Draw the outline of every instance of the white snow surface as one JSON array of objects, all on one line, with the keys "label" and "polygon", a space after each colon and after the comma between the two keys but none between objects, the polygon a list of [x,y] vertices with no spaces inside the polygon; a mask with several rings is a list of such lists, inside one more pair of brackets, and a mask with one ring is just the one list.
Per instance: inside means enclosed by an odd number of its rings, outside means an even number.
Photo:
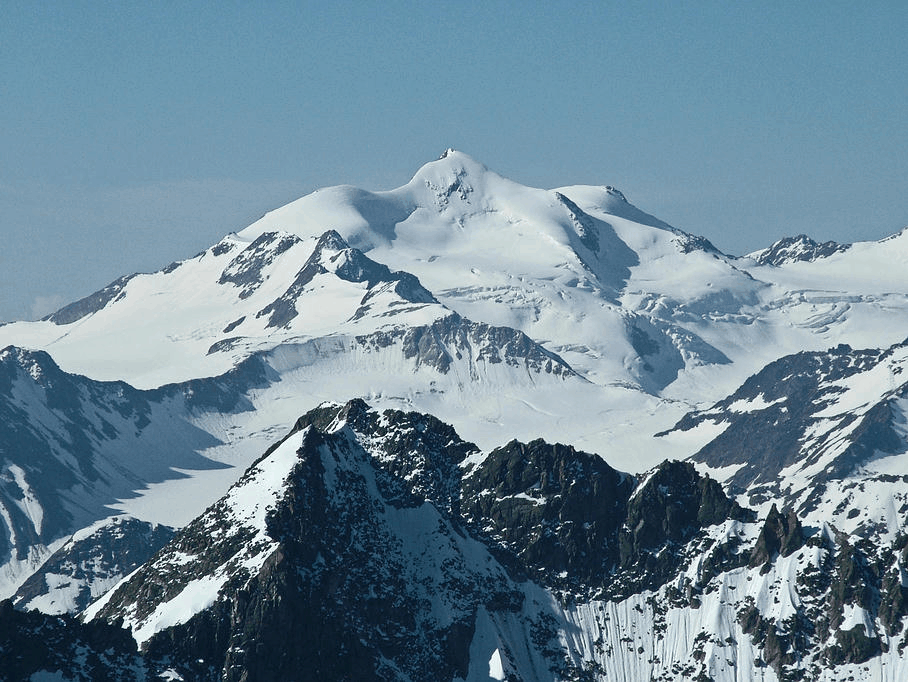
[{"label": "white snow surface", "polygon": [[[790,351],[825,348],[845,341],[856,347],[888,345],[901,339],[908,324],[908,237],[903,233],[883,242],[865,243],[819,261],[776,268],[702,249],[688,236],[630,205],[619,191],[604,186],[571,186],[550,190],[529,188],[505,179],[463,153],[453,152],[421,168],[409,183],[395,190],[374,193],[344,185],[320,190],[276,210],[176,268],[134,277],[106,307],[73,323],[21,322],[0,327],[0,344],[46,349],[64,369],[100,379],[121,379],[142,388],[225,372],[252,352],[276,350],[285,359],[280,372],[301,383],[297,413],[324,401],[363,396],[379,403],[450,415],[464,437],[484,443],[560,433],[560,439],[602,454],[617,468],[640,471],[663,459],[691,454],[690,446],[666,439],[654,444],[650,435],[669,428],[690,408],[722,398],[762,365]],[[562,357],[589,382],[551,382],[518,372],[456,376],[418,371],[395,349],[367,353],[358,339],[375,332],[407,329],[447,317],[453,310],[474,321],[515,328]],[[316,276],[295,299],[296,316],[284,327],[267,327],[269,315],[257,316],[285,292],[329,227],[380,264],[415,275],[443,304],[408,304],[390,290],[376,295],[368,312],[356,317],[367,285],[341,280],[330,272]],[[245,284],[223,279],[251,268]],[[272,233],[271,239],[251,250],[254,240]]]},{"label": "white snow surface", "polygon": [[489,660],[489,677],[494,680],[505,680],[505,674],[500,649],[496,648]]}]

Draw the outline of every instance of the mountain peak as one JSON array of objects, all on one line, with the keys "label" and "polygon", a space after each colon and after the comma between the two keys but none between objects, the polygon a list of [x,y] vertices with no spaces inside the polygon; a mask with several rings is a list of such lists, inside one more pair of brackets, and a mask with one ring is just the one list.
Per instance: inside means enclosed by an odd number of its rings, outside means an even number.
[{"label": "mountain peak", "polygon": [[349,244],[343,238],[335,229],[329,229],[321,235],[314,251],[320,255],[324,249],[338,251],[350,248]]},{"label": "mountain peak", "polygon": [[[351,247],[336,230],[331,229],[321,235],[312,253],[290,286],[283,295],[257,313],[257,317],[270,315],[268,327],[284,327],[298,315],[296,301],[306,287],[318,276],[330,273],[347,282],[364,283],[369,291],[360,302],[362,307],[376,292],[370,290],[378,284],[388,284],[395,294],[405,301],[424,304],[437,302],[434,296],[420,284],[416,277],[406,272],[393,272],[386,266],[371,259],[358,249]],[[357,314],[365,314],[369,307],[361,308]]]},{"label": "mountain peak", "polygon": [[848,250],[851,245],[847,244],[841,244],[831,241],[818,243],[803,233],[794,237],[785,237],[779,240],[766,249],[749,255],[761,265],[767,265],[778,266],[796,262],[811,262]]},{"label": "mountain peak", "polygon": [[490,172],[486,166],[467,154],[453,149],[449,148],[437,159],[422,166],[413,177],[410,183],[417,182],[435,188],[447,187],[458,180],[468,177],[473,178],[480,177]]},{"label": "mountain peak", "polygon": [[0,351],[0,369],[12,376],[20,371],[28,373],[35,381],[42,384],[46,383],[48,375],[55,375],[60,373],[59,367],[53,359],[46,351],[29,349],[10,345]]}]

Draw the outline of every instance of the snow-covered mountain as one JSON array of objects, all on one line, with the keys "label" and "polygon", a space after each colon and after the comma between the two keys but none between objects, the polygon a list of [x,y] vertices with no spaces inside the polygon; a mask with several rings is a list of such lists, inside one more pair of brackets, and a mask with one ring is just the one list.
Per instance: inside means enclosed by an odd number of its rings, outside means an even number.
[{"label": "snow-covered mountain", "polygon": [[90,622],[123,620],[141,645],[149,669],[168,670],[186,679],[279,679],[303,671],[318,679],[655,679],[852,679],[874,669],[876,679],[901,680],[908,669],[901,653],[907,641],[908,589],[902,578],[908,565],[905,535],[878,546],[839,532],[830,524],[805,529],[794,510],[783,516],[774,505],[762,517],[729,499],[718,484],[687,463],[666,462],[638,479],[613,469],[599,457],[542,441],[510,443],[485,454],[430,415],[389,411],[378,413],[359,400],[343,405],[326,405],[303,416],[290,434],[258,460],[226,495],[174,538],[159,554],[85,612]]},{"label": "snow-covered mountain", "polygon": [[110,507],[122,498],[132,497],[144,486],[181,476],[173,468],[201,470],[227,467],[200,454],[217,443],[215,437],[190,423],[191,402],[177,386],[142,392],[122,382],[99,382],[63,372],[46,353],[9,347],[0,352],[0,483],[0,554],[2,565],[0,580],[3,596],[8,596],[72,533],[112,514]]},{"label": "snow-covered mountain", "polygon": [[13,603],[22,608],[36,609],[49,614],[77,613],[84,609],[145,562],[173,537],[173,529],[159,524],[152,524],[128,517],[107,518],[74,534],[69,540],[42,563],[40,568],[29,576],[13,597]]},{"label": "snow-covered mountain", "polygon": [[906,415],[908,344],[900,343],[886,349],[856,350],[844,345],[822,352],[804,352],[778,359],[749,379],[735,393],[703,411],[690,413],[676,426],[676,430],[709,430],[715,437],[690,458],[754,505],[776,502],[794,509],[806,524],[831,523],[844,533],[891,543],[906,532],[908,504],[908,432]]},{"label": "snow-covered mountain", "polygon": [[[10,618],[8,635],[17,646],[44,627],[83,652],[119,637],[100,621],[121,619],[145,649],[103,659],[129,677],[272,679],[300,669],[329,678],[419,679],[427,669],[438,679],[752,679],[847,679],[870,670],[881,679],[905,679],[904,645],[908,433],[902,372],[908,353],[908,230],[878,242],[842,245],[793,236],[741,259],[643,212],[612,186],[526,187],[505,179],[464,154],[450,150],[397,189],[376,193],[346,186],[323,189],[282,207],[197,255],[150,274],[129,275],[39,321],[0,325],[0,594],[51,614],[78,611],[134,570],[134,574],[88,609],[93,623]],[[295,650],[281,638],[307,630],[324,633],[311,647]],[[352,667],[318,667],[344,650]]]},{"label": "snow-covered mountain", "polygon": [[[908,245],[903,234],[881,243],[858,244],[824,258],[775,266],[720,254],[707,240],[682,232],[632,206],[621,192],[609,187],[576,186],[545,190],[521,186],[494,173],[464,154],[452,151],[422,168],[406,186],[382,193],[341,186],[320,190],[271,213],[197,256],[152,274],[127,277],[41,321],[0,326],[0,345],[45,349],[64,370],[102,380],[122,380],[142,389],[222,374],[251,354],[275,350],[285,358],[280,372],[296,374],[308,399],[287,412],[287,419],[324,401],[361,394],[377,405],[436,413],[476,442],[489,446],[515,436],[566,440],[591,450],[620,447],[628,469],[647,468],[662,459],[657,454],[640,462],[640,452],[652,452],[650,435],[674,425],[689,409],[714,402],[735,389],[748,376],[784,354],[847,343],[855,347],[884,347],[901,340],[908,317],[908,274],[901,265]],[[516,330],[561,360],[588,384],[568,391],[531,377],[482,377],[495,369],[481,357],[466,356],[465,373],[414,372],[412,344],[384,344],[418,337],[423,346],[431,343],[433,326],[456,314],[472,323]],[[669,439],[659,447],[664,456],[685,456],[690,449]]]},{"label": "snow-covered mountain", "polygon": [[[169,657],[169,665],[185,677],[196,679],[286,678],[301,670],[319,679],[488,679],[490,661],[498,661],[504,673],[524,679],[556,679],[601,665],[592,657],[594,631],[579,631],[580,642],[568,637],[587,593],[606,596],[662,584],[675,576],[667,557],[709,525],[750,518],[710,480],[700,477],[690,465],[667,464],[640,485],[593,455],[539,441],[524,445],[515,441],[483,457],[473,444],[462,441],[450,427],[424,414],[371,410],[360,400],[341,406],[326,406],[301,417],[295,431],[257,462],[221,500],[181,532],[163,551],[86,613],[86,618],[123,619],[151,659]],[[651,561],[666,570],[640,570]]]},{"label": "snow-covered mountain", "polygon": [[760,250],[748,255],[762,265],[771,265],[778,266],[801,261],[812,261],[830,256],[836,253],[843,252],[850,248],[850,244],[841,244],[831,241],[817,243],[809,237],[803,234],[795,237],[785,237],[765,249]]}]

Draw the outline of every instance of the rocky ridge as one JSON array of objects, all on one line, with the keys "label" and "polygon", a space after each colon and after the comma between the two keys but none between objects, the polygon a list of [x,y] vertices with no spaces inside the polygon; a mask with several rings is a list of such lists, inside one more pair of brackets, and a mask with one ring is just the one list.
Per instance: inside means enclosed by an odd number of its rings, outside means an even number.
[{"label": "rocky ridge", "polygon": [[806,235],[801,234],[795,237],[786,237],[776,242],[766,249],[757,252],[750,255],[761,265],[781,266],[790,263],[801,262],[810,262],[846,251],[850,248],[851,244],[841,244],[831,241],[818,243]]},{"label": "rocky ridge", "polygon": [[[486,660],[497,652],[507,673],[523,679],[612,679],[620,669],[619,679],[729,679],[767,665],[782,679],[818,679],[822,670],[848,671],[871,660],[894,660],[908,612],[899,576],[907,559],[903,537],[887,547],[856,547],[830,527],[804,529],[794,511],[773,509],[762,519],[725,496],[719,485],[686,463],[667,462],[639,479],[612,470],[602,459],[558,444],[513,442],[485,455],[431,415],[373,410],[358,399],[343,405],[326,405],[301,417],[292,433],[263,456],[228,495],[182,531],[156,557],[87,613],[94,620],[123,621],[140,641],[148,666],[173,669],[188,679],[271,679],[300,670],[315,671],[321,678],[415,679],[430,673],[433,679],[480,679]],[[665,647],[686,646],[689,652],[680,658]],[[618,622],[625,635],[611,634]]]}]

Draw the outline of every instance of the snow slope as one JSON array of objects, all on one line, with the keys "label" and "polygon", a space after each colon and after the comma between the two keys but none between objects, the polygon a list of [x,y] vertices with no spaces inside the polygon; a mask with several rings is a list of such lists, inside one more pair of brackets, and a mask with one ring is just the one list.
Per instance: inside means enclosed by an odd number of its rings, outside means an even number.
[{"label": "snow slope", "polygon": [[[903,265],[908,253],[903,234],[878,243],[858,244],[811,261],[784,261],[780,267],[720,254],[709,242],[676,229],[634,207],[614,187],[576,186],[547,190],[526,187],[503,178],[463,153],[451,151],[420,169],[409,183],[392,191],[372,192],[346,186],[322,189],[278,209],[199,255],[153,274],[128,277],[39,323],[17,323],[0,327],[0,343],[48,350],[64,369],[101,379],[122,379],[142,388],[222,373],[246,355],[292,340],[321,338],[429,323],[452,310],[473,321],[519,329],[603,389],[606,402],[619,385],[690,405],[718,400],[766,363],[786,353],[827,348],[843,342],[855,346],[888,345],[902,339],[895,330],[908,321],[908,275]],[[324,271],[303,283],[300,279],[321,238],[333,230],[338,237],[317,264]],[[370,277],[347,276],[349,258],[372,260]],[[420,278],[420,297],[400,284],[409,275],[373,274],[383,267]],[[374,299],[368,311],[359,311],[368,292]]]}]

